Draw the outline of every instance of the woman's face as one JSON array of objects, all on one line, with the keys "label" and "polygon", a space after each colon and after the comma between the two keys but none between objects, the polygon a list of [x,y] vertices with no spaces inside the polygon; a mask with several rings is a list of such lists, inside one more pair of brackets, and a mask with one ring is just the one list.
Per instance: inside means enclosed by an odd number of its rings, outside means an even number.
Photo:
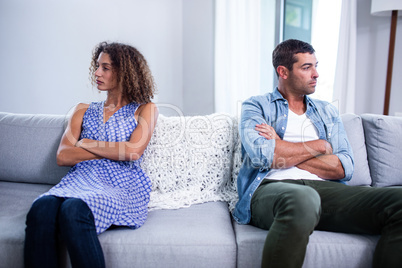
[{"label": "woman's face", "polygon": [[118,89],[118,85],[116,75],[114,71],[113,70],[112,63],[108,54],[106,53],[101,52],[97,61],[97,69],[95,72],[96,81],[98,90],[105,91],[117,90]]}]

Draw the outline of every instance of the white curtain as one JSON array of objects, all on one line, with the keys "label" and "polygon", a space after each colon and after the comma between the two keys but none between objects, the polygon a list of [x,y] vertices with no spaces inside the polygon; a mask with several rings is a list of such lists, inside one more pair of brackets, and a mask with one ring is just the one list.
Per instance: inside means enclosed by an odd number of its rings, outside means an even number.
[{"label": "white curtain", "polygon": [[237,115],[239,115],[241,107],[241,102],[251,96],[260,94],[260,63],[261,59],[260,50],[260,0],[216,0],[215,19],[215,111]]},{"label": "white curtain", "polygon": [[340,27],[339,34],[339,42],[338,53],[335,77],[333,96],[333,100],[339,103],[339,110],[340,114],[347,113],[355,113],[356,73],[356,0],[343,0],[342,2]]}]

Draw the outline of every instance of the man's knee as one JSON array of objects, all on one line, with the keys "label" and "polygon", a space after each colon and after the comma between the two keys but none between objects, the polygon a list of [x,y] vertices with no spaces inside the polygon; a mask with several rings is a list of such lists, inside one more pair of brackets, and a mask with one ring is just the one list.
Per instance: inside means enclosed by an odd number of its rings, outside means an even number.
[{"label": "man's knee", "polygon": [[288,183],[282,183],[289,185],[284,185],[284,190],[279,194],[276,202],[274,205],[274,210],[275,220],[278,222],[285,223],[289,229],[296,233],[301,233],[312,232],[319,221],[321,210],[321,202],[319,194],[312,188],[308,186]]},{"label": "man's knee", "polygon": [[278,217],[281,217],[285,219],[293,220],[297,226],[302,223],[311,224],[315,226],[318,222],[320,216],[321,208],[321,202],[319,194],[312,188],[308,186],[300,185],[293,185],[293,184],[287,188],[287,190],[281,193],[275,206],[274,210],[278,213]]},{"label": "man's knee", "polygon": [[279,221],[300,230],[300,231],[311,230],[316,226],[319,220],[321,209],[321,202],[320,197],[316,191],[310,187],[291,183],[275,182],[263,186],[264,188],[257,191],[252,201],[252,223],[257,226],[265,229],[269,229],[271,224],[275,221]]}]

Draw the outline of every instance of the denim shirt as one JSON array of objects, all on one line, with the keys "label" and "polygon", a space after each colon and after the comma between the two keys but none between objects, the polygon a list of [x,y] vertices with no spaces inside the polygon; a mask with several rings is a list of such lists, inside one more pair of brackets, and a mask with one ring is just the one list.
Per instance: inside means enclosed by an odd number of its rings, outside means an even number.
[{"label": "denim shirt", "polygon": [[[289,109],[287,101],[276,88],[273,92],[260,96],[251,97],[243,103],[241,118],[239,125],[239,132],[242,143],[242,165],[239,172],[237,180],[237,187],[239,199],[233,212],[233,217],[238,223],[245,224],[249,223],[251,216],[250,206],[252,195],[260,184],[270,169],[274,157],[275,139],[269,140],[259,135],[255,128],[257,124],[265,123],[273,127],[282,140],[286,130]],[[333,152],[339,159],[344,169],[345,177],[339,181],[344,183],[350,180],[353,174],[354,163],[352,150],[345,131],[342,121],[336,108],[327,102],[313,99],[305,95],[305,101],[307,108],[306,115],[312,122],[318,130],[319,139],[327,140],[332,146]]]}]

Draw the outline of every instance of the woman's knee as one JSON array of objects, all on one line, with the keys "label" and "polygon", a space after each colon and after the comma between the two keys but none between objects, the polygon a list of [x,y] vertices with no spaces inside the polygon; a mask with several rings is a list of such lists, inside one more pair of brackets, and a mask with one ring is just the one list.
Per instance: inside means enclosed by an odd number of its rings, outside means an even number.
[{"label": "woman's knee", "polygon": [[56,220],[59,210],[60,206],[63,201],[61,198],[53,196],[43,196],[35,201],[32,205],[27,215],[27,224],[36,224],[43,225],[49,222],[54,223]]},{"label": "woman's knee", "polygon": [[83,224],[89,223],[93,223],[93,216],[91,211],[87,204],[83,200],[75,198],[67,198],[61,206],[59,216],[59,221],[61,226],[69,228],[69,229],[74,228]]}]

